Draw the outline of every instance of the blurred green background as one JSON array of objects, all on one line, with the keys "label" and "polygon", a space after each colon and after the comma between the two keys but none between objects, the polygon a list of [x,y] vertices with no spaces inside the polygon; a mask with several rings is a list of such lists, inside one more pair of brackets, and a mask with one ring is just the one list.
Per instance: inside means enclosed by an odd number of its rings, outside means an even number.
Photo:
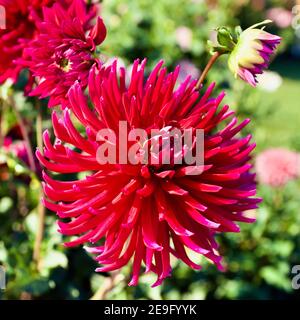
[{"label": "blurred green background", "polygon": [[[293,19],[292,10],[297,1],[269,0],[154,0],[103,0],[102,14],[108,29],[108,36],[102,48],[104,57],[119,57],[128,68],[134,59],[147,57],[149,68],[162,58],[170,70],[177,64],[182,64],[182,77],[189,73],[196,77],[209,59],[205,41],[214,38],[214,28],[224,25],[231,26],[240,25],[244,28],[268,18],[274,19],[274,23],[268,30],[283,37],[283,42],[270,70],[261,81],[261,85],[255,90],[239,80],[234,80],[226,66],[226,59],[221,58],[209,74],[208,81],[216,81],[218,85],[217,92],[225,88],[227,93],[226,101],[242,118],[249,117],[253,120],[247,130],[252,133],[257,144],[256,154],[271,147],[284,147],[300,153],[300,110],[299,106],[300,90],[300,32],[291,27]],[[300,290],[293,290],[291,268],[300,263],[300,181],[295,180],[280,188],[258,185],[259,195],[265,200],[254,214],[258,218],[254,225],[243,225],[239,234],[218,235],[228,272],[221,273],[212,265],[203,260],[203,270],[199,272],[192,271],[182,263],[174,261],[173,276],[165,281],[161,287],[151,289],[150,284],[154,282],[154,276],[143,274],[138,287],[127,287],[130,266],[121,271],[125,279],[119,279],[113,289],[105,294],[105,299],[283,299],[300,298]],[[96,263],[82,248],[66,249],[62,246],[63,238],[56,232],[55,213],[46,212],[45,226],[39,266],[32,257],[40,224],[41,207],[39,203],[40,195],[38,177],[28,169],[22,143],[23,138],[18,125],[18,118],[9,104],[0,106],[1,136],[13,142],[14,148],[8,150],[4,145],[0,150],[0,264],[5,267],[7,275],[7,288],[0,292],[1,299],[86,299],[103,294],[100,290],[109,284],[109,274],[95,274]],[[21,80],[13,92],[17,106],[30,131],[31,146],[37,146],[34,129],[38,112],[33,100],[23,98],[22,91],[24,84]],[[43,128],[50,128],[50,111],[44,106],[43,111]],[[0,89],[0,95],[4,98],[7,90],[4,85]]]}]

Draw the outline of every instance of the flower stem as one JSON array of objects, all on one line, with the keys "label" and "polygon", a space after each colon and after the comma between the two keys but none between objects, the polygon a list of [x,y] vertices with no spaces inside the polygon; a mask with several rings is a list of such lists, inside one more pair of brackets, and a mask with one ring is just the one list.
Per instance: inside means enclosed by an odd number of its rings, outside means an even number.
[{"label": "flower stem", "polygon": [[43,135],[43,131],[42,120],[43,122],[42,115],[42,111],[41,107],[40,102],[39,100],[36,100],[37,115],[36,124],[36,131],[37,147],[38,147],[40,152],[43,153],[43,138],[42,133]]},{"label": "flower stem", "polygon": [[3,146],[4,142],[3,125],[4,121],[3,119],[4,111],[3,113],[4,109],[4,105],[5,106],[1,98],[0,99],[0,149]]},{"label": "flower stem", "polygon": [[195,87],[196,90],[199,90],[201,86],[209,71],[213,65],[216,61],[222,54],[221,52],[215,52],[213,56],[212,56],[204,70],[199,79]]},{"label": "flower stem", "polygon": [[[34,245],[33,258],[36,264],[37,270],[40,270],[41,266],[41,246],[43,238],[44,233],[45,215],[45,208],[41,201],[40,201],[37,209],[38,213],[38,227],[35,239]],[[43,194],[42,188],[41,186],[40,193],[40,198],[41,198]]]},{"label": "flower stem", "polygon": [[[43,240],[45,219],[45,209],[44,205],[43,205],[40,200],[37,210],[38,210],[38,227],[34,245],[33,258],[36,263],[37,269],[39,270],[41,266],[41,245]],[[41,107],[40,102],[39,100],[36,100],[35,105],[37,110],[36,129],[36,137],[38,149],[39,149],[41,153],[43,149],[43,144],[42,135],[43,131],[42,120],[42,111]],[[41,184],[40,186],[40,195],[39,199],[43,197],[43,189]]]},{"label": "flower stem", "polygon": [[29,163],[31,171],[36,172],[36,168],[35,164],[33,151],[32,149],[28,131],[25,123],[17,107],[14,99],[12,98],[14,97],[10,97],[9,102],[9,103],[15,114],[19,125],[21,130],[22,135],[25,142],[26,148],[28,155]]},{"label": "flower stem", "polygon": [[91,300],[106,300],[107,296],[107,295],[117,284],[121,282],[125,279],[124,275],[120,274],[120,272],[118,271],[113,271],[112,273],[111,271],[111,276],[106,278],[103,285],[98,290],[90,299]]}]

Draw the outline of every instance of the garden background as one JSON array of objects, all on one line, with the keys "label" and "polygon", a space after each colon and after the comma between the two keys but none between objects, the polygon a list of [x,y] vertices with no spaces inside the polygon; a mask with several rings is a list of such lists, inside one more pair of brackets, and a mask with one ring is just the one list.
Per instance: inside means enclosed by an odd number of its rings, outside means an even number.
[{"label": "garden background", "polygon": [[[0,265],[5,267],[8,287],[0,292],[1,299],[88,299],[92,298],[119,299],[287,299],[300,297],[300,290],[293,290],[291,269],[295,265],[300,265],[300,183],[299,179],[277,188],[259,184],[258,193],[264,200],[259,209],[252,213],[257,217],[257,222],[251,225],[241,224],[241,233],[220,235],[221,251],[225,258],[227,272],[221,273],[211,264],[203,260],[203,269],[199,272],[191,270],[182,263],[174,261],[173,275],[159,287],[151,289],[150,284],[155,282],[154,275],[143,275],[137,287],[127,287],[130,270],[129,266],[122,270],[122,275],[95,274],[96,263],[82,248],[64,249],[62,236],[58,234],[55,214],[47,211],[43,220],[43,210],[40,204],[40,184],[37,176],[28,169],[26,154],[24,154],[24,137],[19,124],[22,116],[29,131],[30,142],[33,148],[40,143],[36,138],[36,123],[50,129],[50,111],[44,106],[36,106],[33,99],[24,99],[22,78],[14,89],[15,106],[9,103],[0,105]],[[209,74],[208,82],[215,81],[219,84],[218,91],[225,89],[227,93],[225,102],[235,109],[241,118],[249,117],[253,120],[247,130],[252,133],[257,144],[255,155],[271,147],[282,147],[300,153],[300,109],[299,104],[300,90],[300,20],[294,8],[298,1],[268,0],[108,0],[104,0],[101,13],[108,29],[108,36],[102,48],[103,59],[119,57],[128,69],[133,59],[147,57],[150,67],[162,58],[170,69],[178,64],[182,66],[181,77],[191,73],[196,78],[209,58],[205,41],[214,37],[214,28],[224,25],[231,26],[240,25],[244,28],[268,18],[275,21],[268,29],[272,33],[279,34],[283,39],[279,52],[256,90],[239,80],[234,80],[226,65],[226,59],[221,58]],[[0,89],[1,98],[7,97],[8,86],[4,85]],[[4,137],[12,141],[10,149],[4,145]]]}]

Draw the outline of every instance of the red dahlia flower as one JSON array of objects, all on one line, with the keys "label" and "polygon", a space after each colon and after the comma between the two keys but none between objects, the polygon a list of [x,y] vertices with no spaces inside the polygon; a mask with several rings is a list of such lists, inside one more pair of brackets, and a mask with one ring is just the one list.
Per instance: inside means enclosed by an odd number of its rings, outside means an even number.
[{"label": "red dahlia flower", "polygon": [[89,9],[84,0],[74,0],[68,9],[56,2],[51,8],[43,8],[43,21],[38,23],[38,27],[39,33],[37,37],[25,50],[23,65],[29,68],[33,75],[39,79],[38,85],[29,95],[44,98],[50,96],[49,108],[66,102],[66,95],[70,87],[77,79],[84,88],[87,84],[88,73],[91,67],[97,60],[93,55],[97,46],[106,38],[106,29],[103,23],[102,19],[98,18],[95,26],[91,26],[91,19],[94,17],[95,11]]},{"label": "red dahlia flower", "polygon": [[42,8],[46,6],[51,6],[54,2],[58,2],[67,7],[73,0],[57,0],[59,1],[51,0],[0,0],[0,5],[5,9],[5,23],[6,25],[4,29],[0,29],[0,83],[2,83],[8,79],[12,79],[15,83],[22,68],[23,67],[15,62],[22,57],[24,49],[32,39],[36,37],[37,32],[36,27],[36,23],[41,19],[42,13]]},{"label": "red dahlia flower", "polygon": [[[219,232],[240,232],[236,221],[253,222],[253,220],[245,216],[244,211],[255,208],[260,200],[252,197],[256,192],[254,177],[248,170],[252,167],[248,162],[255,145],[250,143],[251,135],[243,138],[237,136],[243,127],[249,123],[248,119],[239,124],[234,116],[230,122],[224,121],[235,114],[226,106],[220,106],[224,93],[215,98],[210,97],[214,87],[213,83],[202,96],[195,88],[196,81],[191,81],[189,76],[176,90],[175,85],[178,77],[179,69],[169,74],[160,62],[144,83],[145,62],[140,66],[137,60],[133,66],[130,84],[126,86],[125,71],[123,67],[118,75],[116,63],[109,67],[101,67],[100,72],[94,67],[91,71],[89,79],[89,92],[93,108],[90,108],[79,84],[75,83],[68,93],[70,106],[76,118],[86,130],[86,134],[80,133],[75,127],[67,108],[61,118],[53,111],[52,119],[56,141],[52,145],[48,132],[44,133],[44,156],[37,150],[37,157],[48,170],[59,173],[87,173],[86,178],[74,181],[56,181],[44,172],[45,206],[51,210],[57,212],[58,216],[69,221],[59,222],[59,230],[62,234],[70,236],[79,235],[76,239],[66,243],[68,247],[86,243],[97,244],[94,248],[87,248],[91,252],[97,254],[96,260],[104,266],[96,270],[102,272],[117,270],[133,260],[133,273],[130,285],[137,285],[142,262],[147,270],[156,273],[158,278],[154,285],[158,285],[171,274],[170,255],[174,256],[196,270],[202,267],[189,259],[187,249],[203,255],[222,270],[221,257],[217,252],[218,246],[213,236]],[[119,120],[127,122],[129,128],[140,128],[145,129],[175,127],[180,130],[189,129],[203,129],[205,134],[204,151],[204,164],[201,168],[185,164],[163,164],[154,166],[147,164],[100,164],[97,160],[97,153],[100,143],[96,138],[100,129],[109,128],[117,132]],[[217,125],[227,123],[220,131]],[[198,171],[199,175],[190,175],[191,171]]]}]

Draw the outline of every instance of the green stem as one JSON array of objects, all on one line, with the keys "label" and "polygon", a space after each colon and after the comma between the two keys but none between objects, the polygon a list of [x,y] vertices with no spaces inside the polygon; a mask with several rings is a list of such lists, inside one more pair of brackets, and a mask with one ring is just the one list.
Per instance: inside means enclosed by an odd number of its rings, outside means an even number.
[{"label": "green stem", "polygon": [[1,98],[0,99],[0,149],[3,145],[4,141],[3,124],[3,119],[4,111],[3,113],[4,108],[4,104]]},{"label": "green stem", "polygon": [[28,131],[25,123],[17,107],[14,99],[12,97],[9,98],[9,103],[15,114],[19,125],[21,130],[22,135],[25,142],[26,148],[28,155],[29,163],[31,171],[36,172],[36,168],[35,164],[33,151],[32,149]]},{"label": "green stem", "polygon": [[216,61],[222,54],[223,53],[217,52],[211,57],[211,58],[208,63],[200,77],[195,87],[197,91],[198,90],[199,90],[205,79],[208,73],[213,65]]},{"label": "green stem", "polygon": [[108,295],[114,287],[125,279],[125,277],[121,274],[119,270],[115,271],[113,271],[110,276],[106,278],[103,284],[97,291],[90,299],[91,300],[106,300]]},{"label": "green stem", "polygon": [[[35,261],[38,272],[41,268],[41,247],[43,239],[44,234],[45,222],[45,208],[41,201],[39,201],[39,204],[37,209],[38,213],[38,227],[35,239],[34,245],[33,256],[33,260]],[[40,195],[39,197],[40,199],[43,195],[42,185],[40,189]]]},{"label": "green stem", "polygon": [[43,153],[43,125],[42,112],[41,105],[39,100],[36,100],[37,115],[36,124],[36,132],[37,146],[40,152]]},{"label": "green stem", "polygon": [[[38,213],[38,227],[34,245],[33,258],[36,263],[37,269],[38,270],[40,270],[41,266],[41,247],[43,239],[44,234],[45,222],[45,208],[44,206],[40,201],[37,209]],[[41,105],[39,100],[36,100],[35,105],[37,110],[36,129],[36,136],[38,149],[39,149],[42,154],[43,151],[43,136],[42,138],[43,130],[43,125],[42,112]],[[43,193],[43,189],[41,184],[40,189],[40,194],[39,198],[42,198],[44,194]]]}]

